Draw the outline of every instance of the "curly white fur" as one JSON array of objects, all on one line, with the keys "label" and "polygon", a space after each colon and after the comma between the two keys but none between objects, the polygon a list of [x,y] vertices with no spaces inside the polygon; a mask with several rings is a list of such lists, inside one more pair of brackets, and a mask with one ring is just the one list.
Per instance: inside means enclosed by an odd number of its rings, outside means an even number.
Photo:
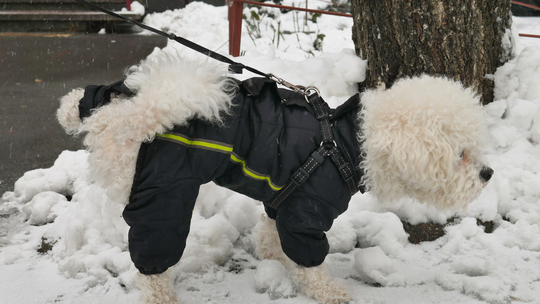
[{"label": "curly white fur", "polygon": [[201,63],[184,61],[175,56],[163,52],[146,60],[130,69],[125,82],[126,86],[137,93],[132,99],[122,95],[112,99],[111,104],[92,111],[92,115],[84,120],[82,124],[78,123],[78,102],[83,96],[84,91],[80,89],[74,90],[61,99],[61,106],[57,113],[58,120],[69,134],[88,132],[83,142],[91,152],[89,160],[96,181],[106,187],[110,198],[123,204],[127,203],[134,173],[137,154],[141,143],[145,141],[151,141],[156,134],[165,132],[175,125],[185,125],[189,119],[196,118],[219,124],[223,113],[229,110],[235,87],[232,81],[223,76],[226,72],[207,62]]},{"label": "curly white fur", "polygon": [[173,288],[173,281],[170,275],[170,270],[160,274],[152,275],[144,275],[140,273],[137,274],[136,280],[138,284],[141,289],[141,297],[146,303],[151,304],[178,304],[179,302]]},{"label": "curly white fur", "polygon": [[484,184],[479,177],[480,164],[478,158],[484,130],[483,111],[479,103],[479,99],[471,89],[464,88],[460,83],[443,78],[438,78],[424,75],[419,77],[403,79],[395,83],[391,89],[385,91],[375,90],[364,93],[361,99],[364,107],[360,114],[362,127],[359,136],[365,156],[361,166],[365,172],[364,181],[368,189],[375,193],[381,202],[388,202],[407,196],[411,197],[440,209],[455,207],[464,207],[478,196]]},{"label": "curly white fur", "polygon": [[305,267],[297,266],[295,270],[295,274],[293,277],[294,281],[301,285],[303,293],[315,299],[320,303],[325,304],[341,304],[350,302],[350,297],[345,287],[336,279],[331,277],[325,264],[322,264],[318,266],[307,268]]}]

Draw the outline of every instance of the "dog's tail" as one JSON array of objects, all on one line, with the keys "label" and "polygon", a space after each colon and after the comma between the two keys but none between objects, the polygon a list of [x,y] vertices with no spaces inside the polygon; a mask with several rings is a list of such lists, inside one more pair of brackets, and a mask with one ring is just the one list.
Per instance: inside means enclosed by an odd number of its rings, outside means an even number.
[{"label": "dog's tail", "polygon": [[222,122],[223,115],[229,112],[236,89],[236,81],[224,76],[227,71],[207,62],[187,61],[165,52],[161,52],[152,55],[140,64],[129,69],[124,84],[135,95],[131,97],[124,94],[108,96],[111,101],[107,105],[91,109],[89,118],[79,115],[81,100],[85,93],[83,89],[76,89],[61,98],[57,118],[68,134],[76,134],[87,132],[83,143],[91,153],[89,161],[97,182],[113,192],[108,195],[125,202],[131,186],[139,145],[143,142],[152,140],[156,134],[166,132],[176,125],[186,125],[190,119],[196,118],[218,124]]},{"label": "dog's tail", "polygon": [[72,135],[80,133],[82,124],[81,120],[79,117],[79,101],[83,98],[84,94],[84,89],[78,88],[73,90],[69,93],[60,99],[60,106],[56,113],[57,118],[59,122],[66,132],[67,134]]}]

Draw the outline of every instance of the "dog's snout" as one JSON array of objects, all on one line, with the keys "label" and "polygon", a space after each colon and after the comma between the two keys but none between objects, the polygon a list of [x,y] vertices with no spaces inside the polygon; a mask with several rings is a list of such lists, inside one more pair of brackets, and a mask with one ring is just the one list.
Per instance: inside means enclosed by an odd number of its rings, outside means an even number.
[{"label": "dog's snout", "polygon": [[494,172],[494,171],[492,168],[485,166],[481,169],[480,174],[480,178],[486,183],[490,180]]}]

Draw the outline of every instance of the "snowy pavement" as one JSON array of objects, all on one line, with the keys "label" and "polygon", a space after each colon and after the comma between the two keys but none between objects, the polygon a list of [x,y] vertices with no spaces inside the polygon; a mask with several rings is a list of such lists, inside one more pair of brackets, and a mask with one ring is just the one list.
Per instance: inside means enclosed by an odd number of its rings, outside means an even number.
[{"label": "snowy pavement", "polygon": [[52,165],[61,151],[68,149],[78,149],[82,147],[81,139],[67,136],[56,120],[55,113],[58,107],[58,99],[74,87],[95,84],[111,83],[123,76],[123,72],[127,65],[135,64],[147,56],[157,46],[166,46],[166,38],[158,36],[122,35],[100,35],[53,33],[1,33],[0,38],[0,116],[0,189],[0,194],[13,189],[14,182],[27,171]]}]

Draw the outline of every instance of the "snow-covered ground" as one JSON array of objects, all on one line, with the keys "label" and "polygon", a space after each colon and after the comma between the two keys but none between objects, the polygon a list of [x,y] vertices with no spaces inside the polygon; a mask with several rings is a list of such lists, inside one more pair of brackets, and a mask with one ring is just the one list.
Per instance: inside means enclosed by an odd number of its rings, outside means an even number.
[{"label": "snow-covered ground", "polygon": [[[400,220],[416,223],[429,221],[444,222],[454,213],[440,213],[405,199],[390,206],[381,206],[370,194],[359,194],[353,197],[348,211],[338,218],[328,235],[332,250],[327,260],[332,275],[343,279],[356,303],[540,303],[540,39],[519,38],[516,57],[496,72],[496,101],[485,107],[489,130],[487,135],[486,158],[495,171],[492,181],[455,224],[447,227],[445,236],[435,241],[413,245],[408,242]],[[139,303],[139,292],[134,283],[135,270],[127,252],[127,226],[121,217],[122,207],[110,204],[104,190],[90,182],[86,151],[64,151],[52,167],[28,172],[16,183],[14,191],[5,193],[0,204],[0,303]],[[315,303],[296,290],[284,269],[274,262],[257,260],[253,255],[252,232],[264,210],[260,203],[211,184],[203,186],[193,215],[192,230],[184,256],[174,270],[176,291],[183,303]],[[317,86],[333,107],[355,93],[355,82],[363,81],[366,64],[354,55],[351,33],[352,19],[321,15],[316,21],[304,24],[304,13],[281,14],[278,10],[266,10],[278,16],[276,20],[268,18],[258,10],[246,8],[243,13],[255,23],[255,10],[261,23],[248,33],[246,19],[243,24],[242,49],[245,55],[237,60],[299,84]],[[145,21],[224,54],[228,51],[227,9],[193,2],[184,9],[147,16]],[[519,32],[540,34],[540,18],[513,18]],[[171,41],[165,51],[175,51],[184,57],[201,56]],[[476,218],[495,223],[496,230],[489,234],[476,224]],[[313,48],[318,36],[321,47]],[[322,4],[310,1],[310,7]]]}]

